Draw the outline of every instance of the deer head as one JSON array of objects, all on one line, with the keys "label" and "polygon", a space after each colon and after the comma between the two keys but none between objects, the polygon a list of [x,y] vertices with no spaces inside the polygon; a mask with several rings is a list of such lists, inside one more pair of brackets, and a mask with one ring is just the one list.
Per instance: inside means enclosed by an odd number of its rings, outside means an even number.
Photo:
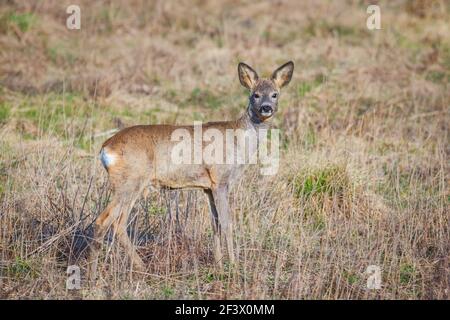
[{"label": "deer head", "polygon": [[280,94],[280,89],[288,84],[291,80],[294,68],[294,63],[291,60],[274,71],[269,79],[259,77],[255,70],[245,63],[239,63],[238,68],[239,79],[242,85],[250,90],[249,103],[249,113],[253,121],[260,123],[268,120],[275,114],[278,108],[278,101]]}]

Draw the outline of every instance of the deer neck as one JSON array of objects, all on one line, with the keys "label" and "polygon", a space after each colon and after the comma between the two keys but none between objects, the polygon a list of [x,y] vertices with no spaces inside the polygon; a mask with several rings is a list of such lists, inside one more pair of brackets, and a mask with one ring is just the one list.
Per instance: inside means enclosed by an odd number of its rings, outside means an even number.
[{"label": "deer neck", "polygon": [[238,121],[239,122],[239,126],[243,128],[244,129],[253,129],[257,130],[262,129],[269,129],[271,120],[261,121],[257,116],[252,110],[249,104],[246,110],[246,111],[241,117]]}]

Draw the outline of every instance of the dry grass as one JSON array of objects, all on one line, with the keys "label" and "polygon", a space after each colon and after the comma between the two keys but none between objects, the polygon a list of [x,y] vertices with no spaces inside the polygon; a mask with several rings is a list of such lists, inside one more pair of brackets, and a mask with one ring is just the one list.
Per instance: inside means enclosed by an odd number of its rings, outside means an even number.
[{"label": "dry grass", "polygon": [[[83,18],[80,32],[65,29],[65,8],[71,1],[41,1],[6,1],[0,7],[0,242],[0,298],[159,298],[394,299],[448,299],[450,282],[449,189],[449,151],[450,9],[446,1],[381,1],[382,31],[367,31],[365,1],[223,1],[219,2],[193,1],[79,1]],[[297,64],[293,82],[282,94],[281,109],[274,124],[284,132],[284,147],[278,176],[259,177],[253,167],[234,189],[231,199],[236,225],[235,241],[239,257],[239,268],[218,272],[212,262],[210,221],[204,196],[197,192],[164,192],[140,201],[134,209],[130,230],[148,267],[144,274],[131,273],[127,259],[110,236],[104,255],[98,289],[66,290],[66,266],[78,263],[84,273],[84,251],[92,221],[106,205],[109,195],[106,177],[97,158],[100,143],[108,137],[100,133],[136,123],[179,123],[236,117],[246,106],[246,96],[237,79],[236,66],[241,59],[265,73],[290,58]],[[382,268],[382,289],[367,290],[365,269],[372,264]]]}]

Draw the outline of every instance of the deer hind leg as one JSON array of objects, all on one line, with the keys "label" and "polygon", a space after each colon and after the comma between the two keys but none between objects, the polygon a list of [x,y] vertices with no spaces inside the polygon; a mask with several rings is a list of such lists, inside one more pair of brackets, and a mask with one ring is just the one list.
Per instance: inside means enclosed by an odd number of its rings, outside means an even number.
[{"label": "deer hind leg", "polygon": [[235,259],[233,239],[233,225],[230,213],[228,199],[228,186],[222,186],[213,190],[212,189],[212,193],[217,210],[221,230],[224,234],[226,242],[229,258],[230,264],[235,264]]},{"label": "deer hind leg", "polygon": [[127,233],[128,219],[130,213],[137,199],[143,188],[141,188],[138,192],[134,194],[130,194],[129,196],[125,196],[126,201],[123,201],[124,204],[121,210],[119,218],[113,223],[114,232],[117,237],[119,242],[125,250],[131,261],[131,262],[137,269],[142,270],[144,269],[144,264],[142,260],[139,256],[134,247],[134,246]]},{"label": "deer hind leg", "polygon": [[211,190],[204,190],[208,197],[210,212],[213,232],[214,242],[214,257],[215,263],[220,265],[221,266],[222,266],[222,262],[223,256],[222,257],[221,237],[221,233],[217,209],[214,200],[213,195]]},{"label": "deer hind leg", "polygon": [[89,275],[92,281],[96,279],[98,263],[99,255],[100,250],[102,246],[103,240],[109,228],[113,222],[116,217],[120,214],[120,204],[115,197],[103,212],[99,216],[95,221],[94,225],[94,229],[93,240],[91,245],[91,249],[89,263]]},{"label": "deer hind leg", "polygon": [[114,194],[112,201],[96,220],[94,226],[94,232],[93,243],[91,248],[90,267],[90,279],[95,281],[98,264],[99,253],[105,236],[108,230],[112,225],[120,243],[125,249],[131,260],[138,268],[143,266],[142,261],[135,250],[133,245],[126,232],[127,220],[132,207],[142,191],[144,184],[137,180],[135,181],[137,182],[129,181],[121,186]]}]

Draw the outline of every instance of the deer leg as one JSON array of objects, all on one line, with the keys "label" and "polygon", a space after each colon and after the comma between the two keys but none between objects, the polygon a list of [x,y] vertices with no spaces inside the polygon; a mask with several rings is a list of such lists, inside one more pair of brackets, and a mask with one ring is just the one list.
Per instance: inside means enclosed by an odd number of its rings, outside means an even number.
[{"label": "deer leg", "polygon": [[91,249],[89,261],[89,276],[91,280],[95,280],[97,275],[97,271],[99,255],[100,250],[102,246],[103,240],[109,228],[113,222],[115,218],[119,215],[120,211],[119,203],[117,199],[113,199],[107,207],[99,216],[95,221],[94,226],[94,230],[93,239],[91,245]]},{"label": "deer leg", "polygon": [[[144,264],[142,260],[139,256],[135,249],[133,244],[130,239],[127,233],[127,223],[129,215],[138,197],[139,196],[133,195],[127,200],[122,208],[119,219],[113,223],[113,227],[116,235],[120,244],[122,245],[130,259],[133,265],[135,265],[138,269],[143,270],[144,268]],[[140,191],[136,194],[139,195]]]},{"label": "deer leg", "polygon": [[228,196],[228,186],[222,186],[212,191],[214,200],[218,213],[219,220],[221,229],[225,236],[230,263],[233,264],[235,263],[234,247],[233,242],[233,228],[229,209]]},{"label": "deer leg", "polygon": [[214,242],[214,259],[216,264],[218,264],[222,265],[222,261],[223,257],[222,254],[220,229],[218,213],[217,210],[213,195],[211,190],[205,190],[206,195],[207,194],[209,202],[209,206],[210,210]]},{"label": "deer leg", "polygon": [[94,234],[90,257],[91,264],[90,265],[89,275],[91,280],[96,280],[99,254],[103,240],[109,228],[113,225],[114,230],[118,237],[119,242],[124,246],[127,253],[131,257],[132,263],[135,263],[138,267],[143,266],[143,264],[135,250],[126,232],[126,223],[130,212],[135,202],[142,191],[144,184],[139,180],[130,180],[126,183],[121,185],[121,189],[115,191],[113,199],[107,207],[96,220],[94,226]]}]

